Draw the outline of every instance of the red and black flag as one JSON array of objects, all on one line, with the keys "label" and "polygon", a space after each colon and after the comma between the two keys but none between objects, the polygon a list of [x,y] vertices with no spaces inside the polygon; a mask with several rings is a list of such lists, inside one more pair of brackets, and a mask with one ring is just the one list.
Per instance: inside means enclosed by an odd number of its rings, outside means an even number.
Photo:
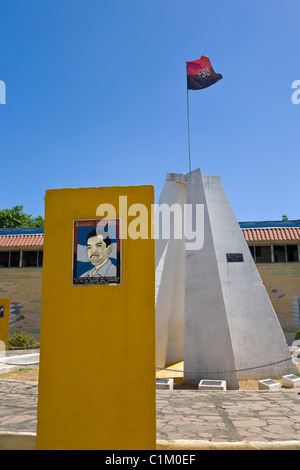
[{"label": "red and black flag", "polygon": [[194,90],[202,89],[208,87],[212,85],[223,78],[221,74],[215,73],[207,56],[203,56],[199,59],[191,62],[187,62],[187,88]]}]

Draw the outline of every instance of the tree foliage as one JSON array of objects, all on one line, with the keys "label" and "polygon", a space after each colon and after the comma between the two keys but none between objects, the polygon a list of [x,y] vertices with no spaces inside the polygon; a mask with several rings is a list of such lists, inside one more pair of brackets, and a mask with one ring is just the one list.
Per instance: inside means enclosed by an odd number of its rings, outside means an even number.
[{"label": "tree foliage", "polygon": [[38,215],[37,217],[33,217],[23,212],[23,205],[18,205],[10,209],[6,209],[0,210],[0,228],[35,228],[44,226],[44,220],[42,216]]}]

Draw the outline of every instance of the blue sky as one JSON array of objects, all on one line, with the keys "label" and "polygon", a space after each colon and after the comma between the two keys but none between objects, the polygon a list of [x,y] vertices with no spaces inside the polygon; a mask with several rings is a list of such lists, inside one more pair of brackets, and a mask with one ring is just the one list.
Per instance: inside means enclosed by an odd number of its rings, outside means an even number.
[{"label": "blue sky", "polygon": [[223,74],[223,80],[204,90],[189,92],[192,169],[201,168],[203,174],[219,174],[238,221],[261,220],[280,220],[283,213],[291,219],[300,218],[299,199],[299,154],[300,106],[292,103],[292,82],[300,79],[300,52],[299,5],[296,0],[212,0],[208,2],[192,0],[2,0],[0,7],[0,79],[6,83],[6,105],[0,105],[0,151],[1,165],[0,210],[22,203],[26,212],[33,215],[44,214],[44,193],[51,188],[154,184],[157,202],[167,172],[188,172],[187,96],[186,89],[186,63],[208,54],[215,72]]}]

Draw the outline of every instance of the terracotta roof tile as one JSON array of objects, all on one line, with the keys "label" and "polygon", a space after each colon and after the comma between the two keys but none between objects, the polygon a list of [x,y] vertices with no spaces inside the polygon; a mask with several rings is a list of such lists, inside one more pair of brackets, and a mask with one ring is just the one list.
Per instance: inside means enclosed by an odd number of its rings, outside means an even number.
[{"label": "terracotta roof tile", "polygon": [[34,235],[30,234],[32,235],[10,235],[0,236],[0,247],[43,247],[44,240],[44,236],[41,234]]},{"label": "terracotta roof tile", "polygon": [[[242,229],[243,234],[247,242],[276,241],[291,241],[300,242],[300,227],[292,227],[288,228],[285,228],[272,228],[250,229]],[[0,235],[0,247],[4,248],[17,247],[43,247],[44,241],[44,234],[31,234],[25,235],[21,235]]]},{"label": "terracotta roof tile", "polygon": [[300,227],[294,227],[292,228],[276,228],[254,229],[243,229],[242,231],[247,242],[260,241],[300,241]]}]

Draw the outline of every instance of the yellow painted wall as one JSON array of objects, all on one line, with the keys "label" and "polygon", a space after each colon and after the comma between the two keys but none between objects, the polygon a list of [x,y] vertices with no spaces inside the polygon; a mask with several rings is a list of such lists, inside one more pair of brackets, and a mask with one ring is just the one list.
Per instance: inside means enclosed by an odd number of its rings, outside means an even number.
[{"label": "yellow painted wall", "polygon": [[4,342],[6,347],[7,347],[8,343],[9,329],[10,307],[10,299],[4,298],[6,299],[0,298],[0,306],[4,306],[3,318],[0,318],[0,341]]},{"label": "yellow painted wall", "polygon": [[[118,195],[127,195],[128,206],[137,203],[145,204],[149,210],[150,223],[150,205],[154,203],[154,191],[152,186],[48,190],[46,195],[44,258],[42,288],[41,345],[38,405],[37,449],[101,449],[110,450],[155,449],[156,442],[155,377],[155,281],[154,241],[150,239],[122,239],[122,284],[118,286],[72,286],[72,254],[73,220],[82,219],[95,219],[97,206],[103,203],[110,203],[118,209]],[[116,212],[117,217],[124,218],[125,214]]]},{"label": "yellow painted wall", "polygon": [[292,299],[294,297],[300,296],[300,263],[257,263],[256,266],[268,293],[282,327],[293,326]]}]

